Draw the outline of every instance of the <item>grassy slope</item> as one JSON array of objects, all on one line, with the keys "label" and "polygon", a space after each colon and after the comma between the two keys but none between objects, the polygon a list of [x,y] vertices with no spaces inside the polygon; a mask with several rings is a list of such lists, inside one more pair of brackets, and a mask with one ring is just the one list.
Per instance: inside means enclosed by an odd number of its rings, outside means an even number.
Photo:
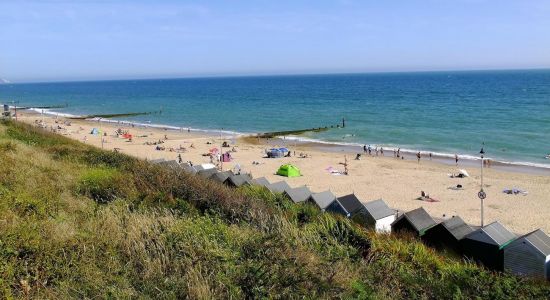
[{"label": "grassy slope", "polygon": [[212,182],[163,169],[124,155],[105,152],[62,137],[44,133],[20,124],[0,123],[0,298],[55,298],[114,297],[175,298],[185,295],[191,298],[265,297],[280,298],[508,298],[549,298],[550,292],[548,284],[485,271],[472,264],[441,256],[410,238],[374,235],[339,217],[320,213],[310,205],[295,205],[284,199],[256,188],[233,190]]}]

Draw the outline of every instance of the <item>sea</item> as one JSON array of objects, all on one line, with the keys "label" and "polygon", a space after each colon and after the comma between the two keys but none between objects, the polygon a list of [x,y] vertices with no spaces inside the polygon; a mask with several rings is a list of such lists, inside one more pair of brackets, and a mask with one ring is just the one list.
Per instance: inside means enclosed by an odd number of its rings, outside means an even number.
[{"label": "sea", "polygon": [[315,142],[319,144],[359,148],[366,144],[387,149],[400,148],[404,151],[430,153],[435,156],[452,158],[456,153],[462,158],[475,160],[483,146],[485,156],[503,164],[550,169],[550,160],[544,157],[550,153],[550,70],[513,70],[507,71],[476,71],[303,75],[130,80],[6,84],[0,85],[0,103],[28,107],[63,106],[67,107],[35,111],[53,114],[85,115],[142,112],[157,112],[152,114],[129,117],[119,117],[114,120],[176,129],[180,128],[227,134],[249,134],[323,127],[329,127],[326,131],[284,137],[285,141]]}]

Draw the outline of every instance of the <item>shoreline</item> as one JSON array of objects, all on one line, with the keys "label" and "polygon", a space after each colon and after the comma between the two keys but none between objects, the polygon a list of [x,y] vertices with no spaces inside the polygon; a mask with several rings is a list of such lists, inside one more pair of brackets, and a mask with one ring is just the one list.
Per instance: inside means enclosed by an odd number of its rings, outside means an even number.
[{"label": "shoreline", "polygon": [[[290,145],[286,139],[260,139],[248,136],[219,135],[215,133],[208,134],[196,131],[186,131],[134,126],[128,123],[115,123],[80,120],[68,120],[72,125],[63,124],[66,119],[44,116],[43,128],[85,143],[108,150],[118,148],[120,152],[146,160],[160,159],[175,160],[181,154],[183,161],[191,161],[195,164],[210,163],[210,158],[205,155],[213,148],[219,148],[224,140],[229,142],[236,152],[232,152],[233,161],[223,163],[223,170],[231,170],[238,167],[245,173],[251,173],[254,178],[266,177],[271,183],[284,180],[292,187],[306,186],[314,193],[329,190],[339,197],[353,193],[363,202],[382,199],[391,207],[398,209],[400,213],[421,207],[427,210],[433,218],[444,219],[458,215],[469,224],[480,224],[480,204],[477,194],[480,188],[480,164],[466,165],[464,160],[459,161],[459,167],[443,163],[437,160],[422,159],[419,164],[413,155],[407,155],[406,160],[396,159],[391,156],[365,156],[360,160],[354,160],[356,151],[347,152],[331,145],[329,150],[307,142]],[[529,232],[538,228],[550,233],[550,225],[547,221],[550,211],[548,203],[550,192],[550,176],[505,171],[492,167],[484,169],[484,189],[488,196],[485,202],[485,220],[487,225],[493,221],[499,221],[514,232]],[[290,178],[279,176],[275,174],[280,165],[289,163],[298,166],[303,176]],[[275,158],[265,158],[265,149],[287,146],[295,154],[291,157]],[[39,114],[23,111],[18,120],[37,126],[41,118]],[[502,190],[516,188],[528,191],[526,195],[506,195]],[[424,191],[440,202],[418,201],[420,191]],[[456,174],[459,169],[465,169],[471,176],[466,178],[451,178],[449,174]],[[118,127],[133,135],[133,139],[129,140],[115,134]],[[347,158],[349,175],[336,176],[331,170],[344,171],[345,156]],[[159,151],[151,142],[161,141],[165,150]],[[99,129],[101,134],[90,134],[93,128]],[[308,158],[299,158],[300,153],[308,154]],[[463,185],[461,189],[455,189],[457,184]],[[177,151],[180,147],[186,150],[181,152]],[[221,148],[226,151],[233,148]]]},{"label": "shoreline", "polygon": [[[225,130],[215,130],[187,127],[183,127],[161,124],[154,124],[111,119],[95,118],[91,119],[84,119],[84,121],[110,123],[108,124],[128,125],[133,127],[154,128],[165,130],[181,132],[185,131],[192,132],[199,132],[209,136],[222,136],[226,138],[253,138],[260,133],[249,133]],[[291,143],[306,145],[313,147],[321,151],[328,151],[336,153],[356,154],[359,153],[363,154],[362,145],[357,143],[347,143],[327,141],[296,136],[290,136],[280,137],[272,138],[286,144],[287,139]],[[485,161],[490,160],[490,167],[499,170],[509,172],[550,176],[550,164],[545,165],[537,163],[496,160],[486,156]],[[429,153],[432,153],[432,161],[450,166],[454,166],[454,154],[420,150],[406,149],[401,149],[401,153],[405,154],[412,159],[416,159],[416,153],[421,152],[422,160],[429,160]],[[459,156],[460,165],[471,167],[480,167],[480,158],[469,155],[455,153]],[[68,118],[73,117],[78,115],[65,113],[61,113],[48,109],[39,109],[32,108],[25,110],[40,115],[42,110],[44,115]],[[392,155],[384,155],[387,157],[393,157],[393,151],[399,147],[380,147],[386,152]]]}]

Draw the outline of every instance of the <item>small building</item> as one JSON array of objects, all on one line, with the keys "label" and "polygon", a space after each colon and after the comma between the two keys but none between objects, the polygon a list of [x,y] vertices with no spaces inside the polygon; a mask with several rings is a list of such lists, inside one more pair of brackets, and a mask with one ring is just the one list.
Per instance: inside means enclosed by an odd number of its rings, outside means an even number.
[{"label": "small building", "polygon": [[155,164],[156,164],[166,161],[164,158],[160,158],[158,159],[154,159],[149,161],[150,163]]},{"label": "small building", "polygon": [[224,183],[233,173],[232,171],[222,171],[224,172],[219,172],[212,174],[209,178],[215,181],[220,183]]},{"label": "small building", "polygon": [[286,191],[291,189],[291,187],[284,181],[278,181],[280,182],[273,183],[267,186],[268,189],[273,193],[282,193]]},{"label": "small building", "polygon": [[504,261],[504,270],[508,271],[517,275],[528,276],[550,280],[550,237],[541,230],[538,229],[515,240],[508,244],[504,249],[503,255]]},{"label": "small building", "polygon": [[192,174],[196,174],[197,172],[197,170],[192,166],[188,163],[183,163],[182,166],[183,170],[188,173]]},{"label": "small building", "polygon": [[489,269],[494,270],[503,270],[503,248],[516,239],[516,235],[511,232],[498,222],[494,222],[484,227],[480,228],[465,236],[460,242],[464,255],[482,264]]},{"label": "small building", "polygon": [[428,245],[437,249],[445,249],[457,254],[461,254],[460,242],[464,237],[474,231],[474,229],[463,221],[459,216],[453,216],[453,217],[442,222],[426,230],[426,233],[422,236],[422,240]]},{"label": "small building", "polygon": [[381,199],[371,201],[364,204],[366,209],[367,225],[373,226],[376,232],[383,233],[391,233],[391,224],[395,221],[396,217],[396,211],[388,207],[388,205]]},{"label": "small building", "polygon": [[310,190],[306,186],[302,186],[302,187],[293,188],[284,192],[285,196],[286,196],[295,203],[303,202],[307,200],[311,195],[312,194]]},{"label": "small building", "polygon": [[330,205],[335,201],[337,197],[330,191],[323,191],[325,192],[311,194],[306,201],[310,202],[314,204],[319,207],[322,211],[325,211],[329,205]]},{"label": "small building", "polygon": [[246,185],[250,185],[252,184],[250,176],[245,174],[240,174],[238,175],[232,175],[227,178],[224,182],[224,184],[225,184],[232,187],[238,187]]},{"label": "small building", "polygon": [[436,225],[436,221],[421,207],[414,210],[405,213],[400,216],[395,220],[391,226],[393,232],[411,232],[420,237],[425,234],[426,230]]},{"label": "small building", "polygon": [[341,214],[353,220],[353,221],[365,226],[367,222],[366,209],[359,199],[354,194],[351,194],[337,198],[332,204],[327,207],[326,211],[330,211],[332,212]]},{"label": "small building", "polygon": [[264,177],[261,177],[259,178],[254,179],[250,182],[252,182],[252,184],[261,186],[266,187],[271,183]]},{"label": "small building", "polygon": [[203,169],[198,171],[197,174],[202,177],[204,178],[208,178],[212,176],[213,174],[218,173],[218,170],[214,168],[212,169]]}]

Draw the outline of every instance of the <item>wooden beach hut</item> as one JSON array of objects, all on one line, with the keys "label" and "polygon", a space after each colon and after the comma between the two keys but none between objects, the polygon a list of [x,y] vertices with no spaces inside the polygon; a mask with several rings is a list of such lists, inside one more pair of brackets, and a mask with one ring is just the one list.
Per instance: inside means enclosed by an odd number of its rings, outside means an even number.
[{"label": "wooden beach hut", "polygon": [[414,210],[405,213],[400,216],[392,223],[391,228],[392,232],[411,232],[418,236],[423,236],[426,230],[436,225],[436,221],[421,207]]},{"label": "wooden beach hut", "polygon": [[329,206],[335,201],[337,197],[330,191],[323,191],[325,192],[311,194],[306,201],[313,203],[317,206],[324,212],[327,208]]},{"label": "wooden beach hut", "polygon": [[184,163],[183,165],[182,163],[182,169],[186,172],[192,174],[196,174],[197,172],[197,170],[192,166],[188,163]]},{"label": "wooden beach hut", "polygon": [[365,207],[357,197],[353,194],[348,194],[350,195],[343,196],[336,199],[333,203],[328,206],[326,210],[329,211],[341,214],[353,220],[353,221],[365,226],[367,222],[366,211]]},{"label": "wooden beach hut", "polygon": [[442,222],[426,230],[426,233],[422,236],[422,240],[428,245],[437,249],[445,249],[457,254],[461,254],[460,240],[470,233],[474,231],[474,229],[463,221],[459,216],[453,216],[453,217]]},{"label": "wooden beach hut", "polygon": [[529,276],[543,279],[550,280],[550,237],[541,230],[538,229],[519,238],[513,241],[507,246],[504,249],[503,257],[504,259],[504,270],[505,270],[517,275]]},{"label": "wooden beach hut", "polygon": [[311,195],[312,194],[310,190],[306,186],[302,186],[302,187],[293,188],[284,192],[285,197],[286,196],[295,203],[303,202],[307,200]]},{"label": "wooden beach hut", "polygon": [[367,225],[374,227],[375,231],[381,233],[391,233],[391,224],[395,221],[396,217],[396,211],[390,208],[381,198],[377,200],[371,201],[364,204],[366,209]]},{"label": "wooden beach hut", "polygon": [[260,186],[267,187],[270,183],[265,177],[262,177],[258,178],[251,180],[252,184]]},{"label": "wooden beach hut", "polygon": [[273,183],[268,185],[267,188],[273,193],[282,193],[286,191],[291,189],[291,187],[284,181],[278,181],[280,182]]},{"label": "wooden beach hut", "polygon": [[494,222],[484,227],[480,228],[465,236],[460,242],[464,255],[482,264],[489,269],[496,270],[503,270],[503,248],[516,239],[516,235],[511,232],[498,222]]},{"label": "wooden beach hut", "polygon": [[225,171],[221,172],[213,173],[209,178],[215,181],[220,183],[224,183],[233,173],[232,171]]},{"label": "wooden beach hut", "polygon": [[154,159],[149,161],[150,163],[155,164],[156,164],[166,161],[164,158],[160,158],[158,159]]},{"label": "wooden beach hut", "polygon": [[227,178],[224,182],[224,184],[225,184],[232,187],[238,187],[252,184],[250,176],[245,174],[240,174],[238,175],[232,175]]},{"label": "wooden beach hut", "polygon": [[202,177],[204,178],[208,178],[212,176],[213,174],[218,173],[218,170],[214,168],[215,169],[203,169],[198,171],[197,174]]}]

